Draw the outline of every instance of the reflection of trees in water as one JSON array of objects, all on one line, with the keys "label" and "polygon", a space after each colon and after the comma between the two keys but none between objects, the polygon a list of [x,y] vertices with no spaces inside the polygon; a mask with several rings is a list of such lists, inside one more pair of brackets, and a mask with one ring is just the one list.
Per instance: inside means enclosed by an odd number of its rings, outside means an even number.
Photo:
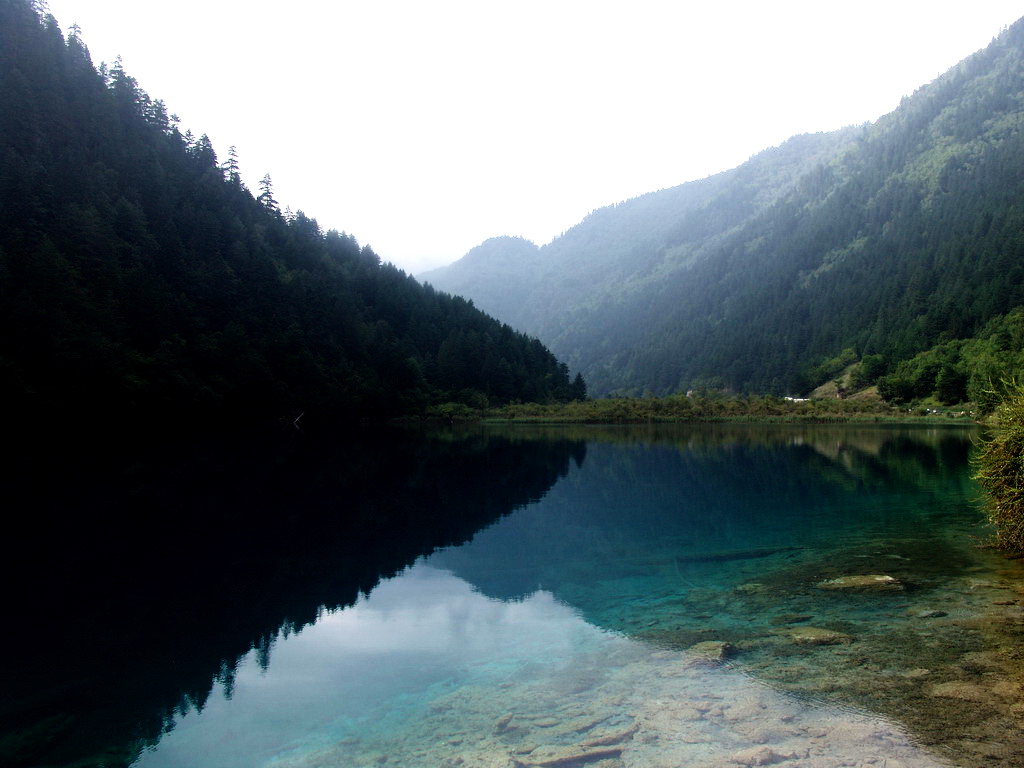
[{"label": "reflection of trees in water", "polygon": [[[105,764],[127,764],[137,752],[132,739],[153,739],[175,707],[202,706],[217,679],[230,691],[236,661],[250,650],[266,665],[276,637],[313,622],[321,608],[342,607],[433,548],[462,542],[506,513],[543,497],[574,461],[584,469],[554,491],[552,503],[572,499],[556,516],[539,514],[536,506],[477,537],[478,545],[444,553],[483,592],[507,596],[572,579],[566,560],[596,556],[625,574],[678,565],[659,561],[658,546],[710,542],[721,550],[748,546],[752,530],[760,546],[788,545],[778,515],[805,516],[805,527],[846,503],[849,491],[883,494],[909,483],[942,498],[968,482],[964,468],[970,440],[963,431],[716,425],[648,427],[472,428],[422,435],[414,431],[369,432],[334,441],[308,439],[289,445],[237,442],[124,449],[120,456],[96,455],[90,445],[28,450],[0,490],[31,531],[17,541],[8,537],[3,567],[8,584],[19,585],[9,599],[10,629],[2,641],[11,663],[0,701],[0,729],[26,738],[0,742],[4,765],[60,764],[113,749]],[[487,542],[507,527],[515,534],[492,544]],[[776,511],[766,517],[765,502],[769,496]]]},{"label": "reflection of trees in water", "polygon": [[911,484],[923,488],[932,487],[937,479],[967,483],[967,477],[963,470],[972,445],[973,428],[960,425],[839,424],[835,425],[795,424],[746,424],[722,422],[694,424],[607,425],[576,425],[516,426],[517,434],[557,436],[562,438],[630,446],[659,446],[676,448],[685,458],[712,461],[717,457],[729,464],[732,451],[804,446],[828,460],[818,464],[817,470],[849,489],[861,484]]},{"label": "reflection of trees in water", "polygon": [[8,615],[21,630],[4,632],[4,649],[13,669],[5,675],[0,713],[0,756],[5,765],[61,764],[104,755],[104,765],[126,765],[136,757],[140,742],[156,738],[175,710],[203,706],[215,680],[231,689],[235,665],[252,648],[261,664],[267,665],[275,638],[313,622],[321,610],[345,606],[435,548],[461,543],[505,513],[538,499],[586,453],[584,444],[570,439],[536,440],[485,434],[427,436],[411,431],[378,431],[332,440],[306,440],[286,445],[262,442],[169,446],[100,457],[83,445],[28,452],[0,491],[18,503],[29,530],[22,539],[8,542],[3,574],[7,583],[21,585],[8,606]]},{"label": "reflection of trees in water", "polygon": [[548,435],[591,437],[584,469],[556,487],[542,504],[513,517],[477,537],[473,546],[445,553],[439,561],[492,597],[519,598],[543,586],[587,613],[578,595],[600,596],[594,580],[651,580],[659,572],[700,584],[719,564],[759,558],[775,553],[828,546],[849,533],[871,529],[879,535],[926,537],[949,515],[959,515],[971,495],[967,459],[971,438],[967,431],[845,427],[753,426],[746,442],[742,425],[653,426],[649,427],[577,427],[546,429]]}]

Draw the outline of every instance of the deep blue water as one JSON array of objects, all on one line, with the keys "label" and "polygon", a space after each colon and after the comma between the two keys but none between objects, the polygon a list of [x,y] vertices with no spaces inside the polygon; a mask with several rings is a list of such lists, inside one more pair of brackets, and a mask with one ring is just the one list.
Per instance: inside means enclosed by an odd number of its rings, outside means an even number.
[{"label": "deep blue water", "polygon": [[[1015,671],[1008,648],[1019,639],[1017,566],[978,546],[987,534],[968,467],[972,433],[955,428],[706,426],[494,428],[426,436],[405,433],[362,448],[359,468],[337,485],[312,483],[314,495],[330,492],[356,526],[379,526],[383,537],[316,548],[278,532],[263,543],[267,570],[287,576],[265,591],[268,608],[223,573],[199,609],[218,616],[206,638],[200,625],[188,627],[193,646],[141,648],[129,671],[115,668],[120,708],[137,706],[140,722],[160,710],[164,733],[142,730],[119,751],[111,746],[93,764],[153,766],[292,766],[736,765],[763,749],[780,762],[819,767],[887,760],[904,766],[983,765],[1000,749],[1011,760],[1021,746],[996,735],[1013,725],[1020,696],[999,683]],[[902,587],[888,594],[831,592],[818,586],[830,578],[867,574],[891,575]],[[173,681],[175,664],[193,675],[176,704],[133,697],[149,675]],[[224,658],[204,685],[194,646]],[[722,663],[693,656],[698,643],[729,643]],[[261,525],[289,512],[286,493],[258,514]],[[829,644],[805,644],[798,635],[809,628],[828,634]],[[348,460],[319,469],[317,477],[335,477]],[[238,609],[238,634],[219,626]],[[965,700],[990,725],[963,716]],[[255,626],[267,628],[242,646],[238,639]],[[167,605],[187,612],[187,601],[178,596]],[[115,614],[131,625],[130,611],[121,605]],[[289,603],[290,586],[304,598]]]}]

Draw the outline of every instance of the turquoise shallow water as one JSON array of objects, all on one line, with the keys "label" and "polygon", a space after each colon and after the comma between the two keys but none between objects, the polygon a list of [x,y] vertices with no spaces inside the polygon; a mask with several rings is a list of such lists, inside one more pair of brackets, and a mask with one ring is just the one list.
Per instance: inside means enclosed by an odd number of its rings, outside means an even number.
[{"label": "turquoise shallow water", "polygon": [[[986,765],[1022,754],[1012,734],[1022,714],[1017,645],[1021,623],[1017,566],[977,546],[987,532],[975,503],[967,461],[972,435],[955,429],[681,427],[650,429],[567,429],[519,433],[518,440],[572,439],[586,442],[586,452],[547,493],[476,534],[469,543],[437,552],[376,587],[351,607],[324,613],[316,622],[242,658],[231,681],[218,683],[204,708],[179,714],[166,734],[135,761],[140,766],[573,766],[880,765],[895,766]],[[831,578],[868,574],[889,575],[900,587],[886,592],[834,592],[818,586]]]}]

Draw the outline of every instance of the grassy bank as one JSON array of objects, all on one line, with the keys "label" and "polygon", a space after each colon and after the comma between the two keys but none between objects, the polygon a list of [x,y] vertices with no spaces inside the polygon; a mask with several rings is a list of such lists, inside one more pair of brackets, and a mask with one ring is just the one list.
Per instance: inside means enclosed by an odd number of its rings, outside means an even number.
[{"label": "grassy bank", "polygon": [[996,530],[996,543],[1001,549],[1024,553],[1024,388],[1015,384],[994,413],[975,459],[976,465],[975,477],[985,492],[985,503],[989,517]]}]

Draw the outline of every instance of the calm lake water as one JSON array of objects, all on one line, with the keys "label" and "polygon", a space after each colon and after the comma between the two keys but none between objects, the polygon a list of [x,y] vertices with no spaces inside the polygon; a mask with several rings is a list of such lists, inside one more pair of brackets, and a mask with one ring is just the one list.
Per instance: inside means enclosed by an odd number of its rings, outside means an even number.
[{"label": "calm lake water", "polygon": [[[112,502],[104,486],[43,504],[42,519],[75,514],[64,541],[50,542],[62,562],[38,568],[39,550],[21,554],[23,631],[6,651],[25,661],[6,686],[1,747],[10,765],[134,765],[143,768],[378,766],[637,766],[969,766],[1022,764],[1024,576],[1019,565],[978,546],[987,534],[968,474],[973,432],[955,428],[704,426],[491,428],[433,433],[383,433],[348,444],[300,446],[266,464],[252,453],[180,466],[164,461],[162,474],[129,467],[131,493]],[[868,574],[893,578],[870,591],[823,589],[829,580]],[[132,535],[97,537],[97,506]],[[89,557],[73,557],[85,536]]]}]

